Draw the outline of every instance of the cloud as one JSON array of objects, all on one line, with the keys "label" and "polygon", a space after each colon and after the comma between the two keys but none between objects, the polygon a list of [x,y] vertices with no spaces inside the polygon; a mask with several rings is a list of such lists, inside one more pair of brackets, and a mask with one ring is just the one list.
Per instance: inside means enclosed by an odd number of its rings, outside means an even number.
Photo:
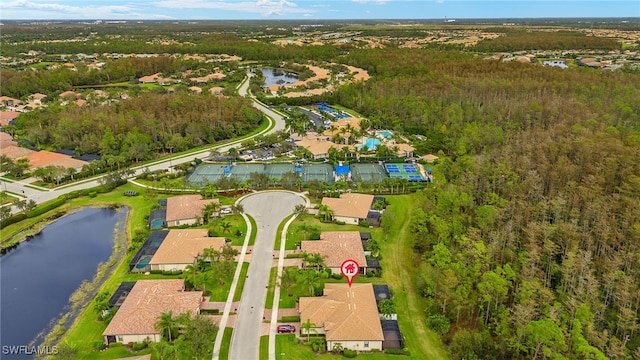
[{"label": "cloud", "polygon": [[50,2],[39,2],[27,0],[15,0],[13,1],[4,1],[0,2],[0,7],[3,13],[3,18],[39,19],[103,19],[116,18],[120,19],[124,18],[135,19],[165,19],[169,17],[162,15],[157,15],[144,12],[139,12],[139,7],[132,5],[107,5],[103,6],[95,4],[88,3],[84,6],[76,6]]},{"label": "cloud", "polygon": [[204,9],[215,10],[234,11],[252,13],[258,13],[266,16],[292,14],[306,14],[314,11],[309,9],[299,8],[296,3],[285,0],[267,0],[247,1],[235,2],[231,1],[207,0],[195,0],[191,1],[177,0],[163,0],[153,3],[158,7],[165,8],[188,9]]}]

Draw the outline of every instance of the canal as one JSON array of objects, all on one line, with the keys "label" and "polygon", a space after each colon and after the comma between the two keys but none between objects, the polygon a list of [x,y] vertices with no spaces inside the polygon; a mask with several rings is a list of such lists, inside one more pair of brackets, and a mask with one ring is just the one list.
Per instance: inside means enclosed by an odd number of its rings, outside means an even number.
[{"label": "canal", "polygon": [[91,281],[95,275],[99,264],[107,261],[113,252],[114,239],[119,234],[124,234],[128,210],[124,207],[119,209],[101,208],[85,208],[56,220],[44,228],[41,233],[33,237],[30,241],[21,243],[17,248],[0,257],[0,284],[1,290],[0,313],[0,342],[2,346],[1,358],[20,359],[33,358],[29,355],[8,355],[8,346],[20,346],[41,343],[43,337],[62,314],[69,310],[69,298],[83,281]]}]

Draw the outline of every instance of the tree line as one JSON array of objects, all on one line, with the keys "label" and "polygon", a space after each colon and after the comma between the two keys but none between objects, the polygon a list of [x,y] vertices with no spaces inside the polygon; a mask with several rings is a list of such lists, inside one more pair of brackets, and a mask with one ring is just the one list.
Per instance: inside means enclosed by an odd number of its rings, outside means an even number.
[{"label": "tree line", "polygon": [[424,297],[427,325],[441,334],[454,359],[529,359],[533,358],[584,359],[625,359],[640,356],[639,316],[640,304],[640,168],[640,76],[578,69],[564,71],[534,65],[474,59],[467,53],[384,49],[380,51],[351,51],[348,61],[356,67],[375,67],[377,75],[366,83],[348,84],[326,99],[347,106],[369,117],[373,126],[381,123],[399,132],[427,135],[420,149],[442,155],[434,170],[434,184],[419,194],[419,207],[412,215],[411,228],[417,265],[421,269],[414,285]]}]

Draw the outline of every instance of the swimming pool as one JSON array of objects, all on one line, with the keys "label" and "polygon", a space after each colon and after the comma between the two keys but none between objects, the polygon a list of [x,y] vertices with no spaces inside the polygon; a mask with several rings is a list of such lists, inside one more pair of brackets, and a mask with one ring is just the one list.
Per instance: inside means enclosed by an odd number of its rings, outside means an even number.
[{"label": "swimming pool", "polygon": [[366,145],[368,150],[375,150],[376,147],[381,144],[381,143],[380,139],[374,138],[367,138],[365,142],[365,144],[358,146],[361,148]]},{"label": "swimming pool", "polygon": [[393,135],[392,132],[388,131],[379,131],[376,133],[388,139],[391,138],[392,138]]}]

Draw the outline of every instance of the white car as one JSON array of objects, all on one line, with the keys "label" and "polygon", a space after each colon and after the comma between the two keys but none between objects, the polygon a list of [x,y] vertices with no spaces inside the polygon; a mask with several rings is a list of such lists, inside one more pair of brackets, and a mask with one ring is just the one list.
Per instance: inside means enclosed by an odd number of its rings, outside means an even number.
[{"label": "white car", "polygon": [[224,208],[220,210],[220,214],[230,214],[232,213],[232,209],[230,208]]}]

